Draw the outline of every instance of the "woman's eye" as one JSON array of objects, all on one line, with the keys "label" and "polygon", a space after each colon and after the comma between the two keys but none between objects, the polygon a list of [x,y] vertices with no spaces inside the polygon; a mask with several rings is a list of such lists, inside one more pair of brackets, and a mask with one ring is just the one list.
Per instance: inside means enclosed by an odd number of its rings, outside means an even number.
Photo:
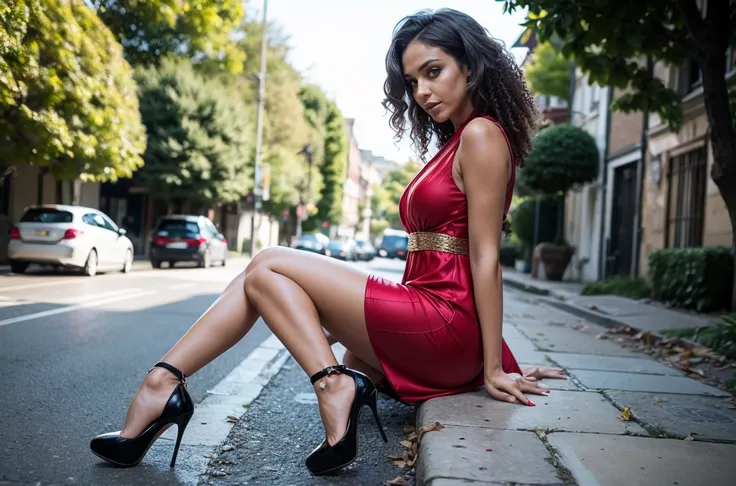
[{"label": "woman's eye", "polygon": [[428,70],[428,77],[433,78],[440,74],[440,70],[441,72],[440,68],[436,67],[433,67]]}]

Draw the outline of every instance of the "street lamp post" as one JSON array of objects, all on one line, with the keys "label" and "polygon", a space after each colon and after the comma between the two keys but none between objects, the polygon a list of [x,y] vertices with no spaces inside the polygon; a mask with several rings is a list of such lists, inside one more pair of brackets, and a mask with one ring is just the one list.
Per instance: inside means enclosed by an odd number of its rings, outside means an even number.
[{"label": "street lamp post", "polygon": [[261,197],[262,171],[262,145],[264,112],[266,92],[267,50],[268,43],[267,32],[267,14],[268,0],[264,0],[262,29],[260,71],[258,76],[259,84],[257,111],[256,143],[254,179],[254,185],[250,229],[251,238],[250,243],[250,254],[252,258],[255,254],[256,250],[255,218],[256,213],[260,208],[261,204],[260,197]]}]

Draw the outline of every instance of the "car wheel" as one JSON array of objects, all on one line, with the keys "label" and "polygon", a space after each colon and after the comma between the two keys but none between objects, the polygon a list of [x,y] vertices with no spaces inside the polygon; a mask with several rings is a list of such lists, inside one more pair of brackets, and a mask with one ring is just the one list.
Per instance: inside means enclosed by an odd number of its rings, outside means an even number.
[{"label": "car wheel", "polygon": [[131,250],[127,250],[125,256],[122,272],[126,274],[131,272],[132,268],[133,260],[133,255]]},{"label": "car wheel", "polygon": [[162,262],[158,260],[153,260],[153,258],[150,262],[153,268],[161,268],[162,264]]},{"label": "car wheel", "polygon": [[226,251],[223,256],[223,258],[221,264],[222,267],[225,267],[227,263],[228,256],[228,252]]},{"label": "car wheel", "polygon": [[26,269],[27,269],[29,264],[26,262],[15,262],[11,261],[10,263],[11,271],[12,273],[21,274],[25,273]]},{"label": "car wheel", "polygon": [[92,277],[97,274],[98,260],[97,252],[93,249],[88,256],[84,267],[83,272],[86,276]]},{"label": "car wheel", "polygon": [[200,260],[199,265],[200,268],[208,269],[211,265],[210,253],[208,249],[203,256],[202,260]]}]

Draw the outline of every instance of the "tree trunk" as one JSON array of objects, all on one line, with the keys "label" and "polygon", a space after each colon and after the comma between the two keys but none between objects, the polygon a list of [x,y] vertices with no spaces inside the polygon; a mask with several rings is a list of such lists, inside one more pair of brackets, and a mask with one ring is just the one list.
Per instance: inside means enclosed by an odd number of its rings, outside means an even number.
[{"label": "tree trunk", "polygon": [[[709,124],[709,134],[713,152],[714,160],[711,170],[711,176],[719,191],[724,201],[731,221],[733,238],[731,242],[736,259],[736,134],[733,129],[732,118],[729,106],[727,82],[725,78],[725,55],[706,57],[702,64],[704,96],[704,101]],[[736,272],[735,270],[731,306],[732,310],[736,312]]]}]

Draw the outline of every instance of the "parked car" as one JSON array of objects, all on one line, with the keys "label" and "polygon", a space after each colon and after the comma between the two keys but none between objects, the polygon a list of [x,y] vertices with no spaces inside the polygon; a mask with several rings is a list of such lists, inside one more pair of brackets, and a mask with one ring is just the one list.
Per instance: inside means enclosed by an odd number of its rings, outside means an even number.
[{"label": "parked car", "polygon": [[378,251],[378,255],[385,258],[398,258],[402,260],[406,260],[408,252],[408,235],[405,231],[388,229],[384,232]]},{"label": "parked car", "polygon": [[133,258],[133,243],[125,236],[126,230],[117,227],[107,215],[96,209],[82,206],[52,205],[32,205],[26,209],[16,225],[11,228],[8,249],[8,258],[13,273],[24,273],[30,264],[43,264],[66,268],[82,269],[87,276],[94,276],[101,270],[119,270],[125,273],[131,272]]},{"label": "parked car", "polygon": [[326,246],[328,245],[330,241],[328,237],[320,233],[313,234],[302,235],[295,240],[293,247],[301,250],[324,254]]},{"label": "parked car", "polygon": [[325,255],[341,260],[348,261],[353,261],[357,260],[357,255],[356,246],[353,241],[331,240],[325,250]]},{"label": "parked car", "polygon": [[163,262],[168,262],[170,267],[179,262],[196,262],[200,268],[209,268],[213,262],[219,262],[222,266],[226,265],[228,254],[227,240],[220,232],[211,220],[201,215],[172,215],[161,218],[158,222],[151,243],[150,260],[153,268],[160,268]]},{"label": "parked car", "polygon": [[372,245],[370,241],[358,240],[356,243],[356,248],[358,255],[358,259],[364,261],[372,261],[376,257],[377,253],[376,248]]}]

